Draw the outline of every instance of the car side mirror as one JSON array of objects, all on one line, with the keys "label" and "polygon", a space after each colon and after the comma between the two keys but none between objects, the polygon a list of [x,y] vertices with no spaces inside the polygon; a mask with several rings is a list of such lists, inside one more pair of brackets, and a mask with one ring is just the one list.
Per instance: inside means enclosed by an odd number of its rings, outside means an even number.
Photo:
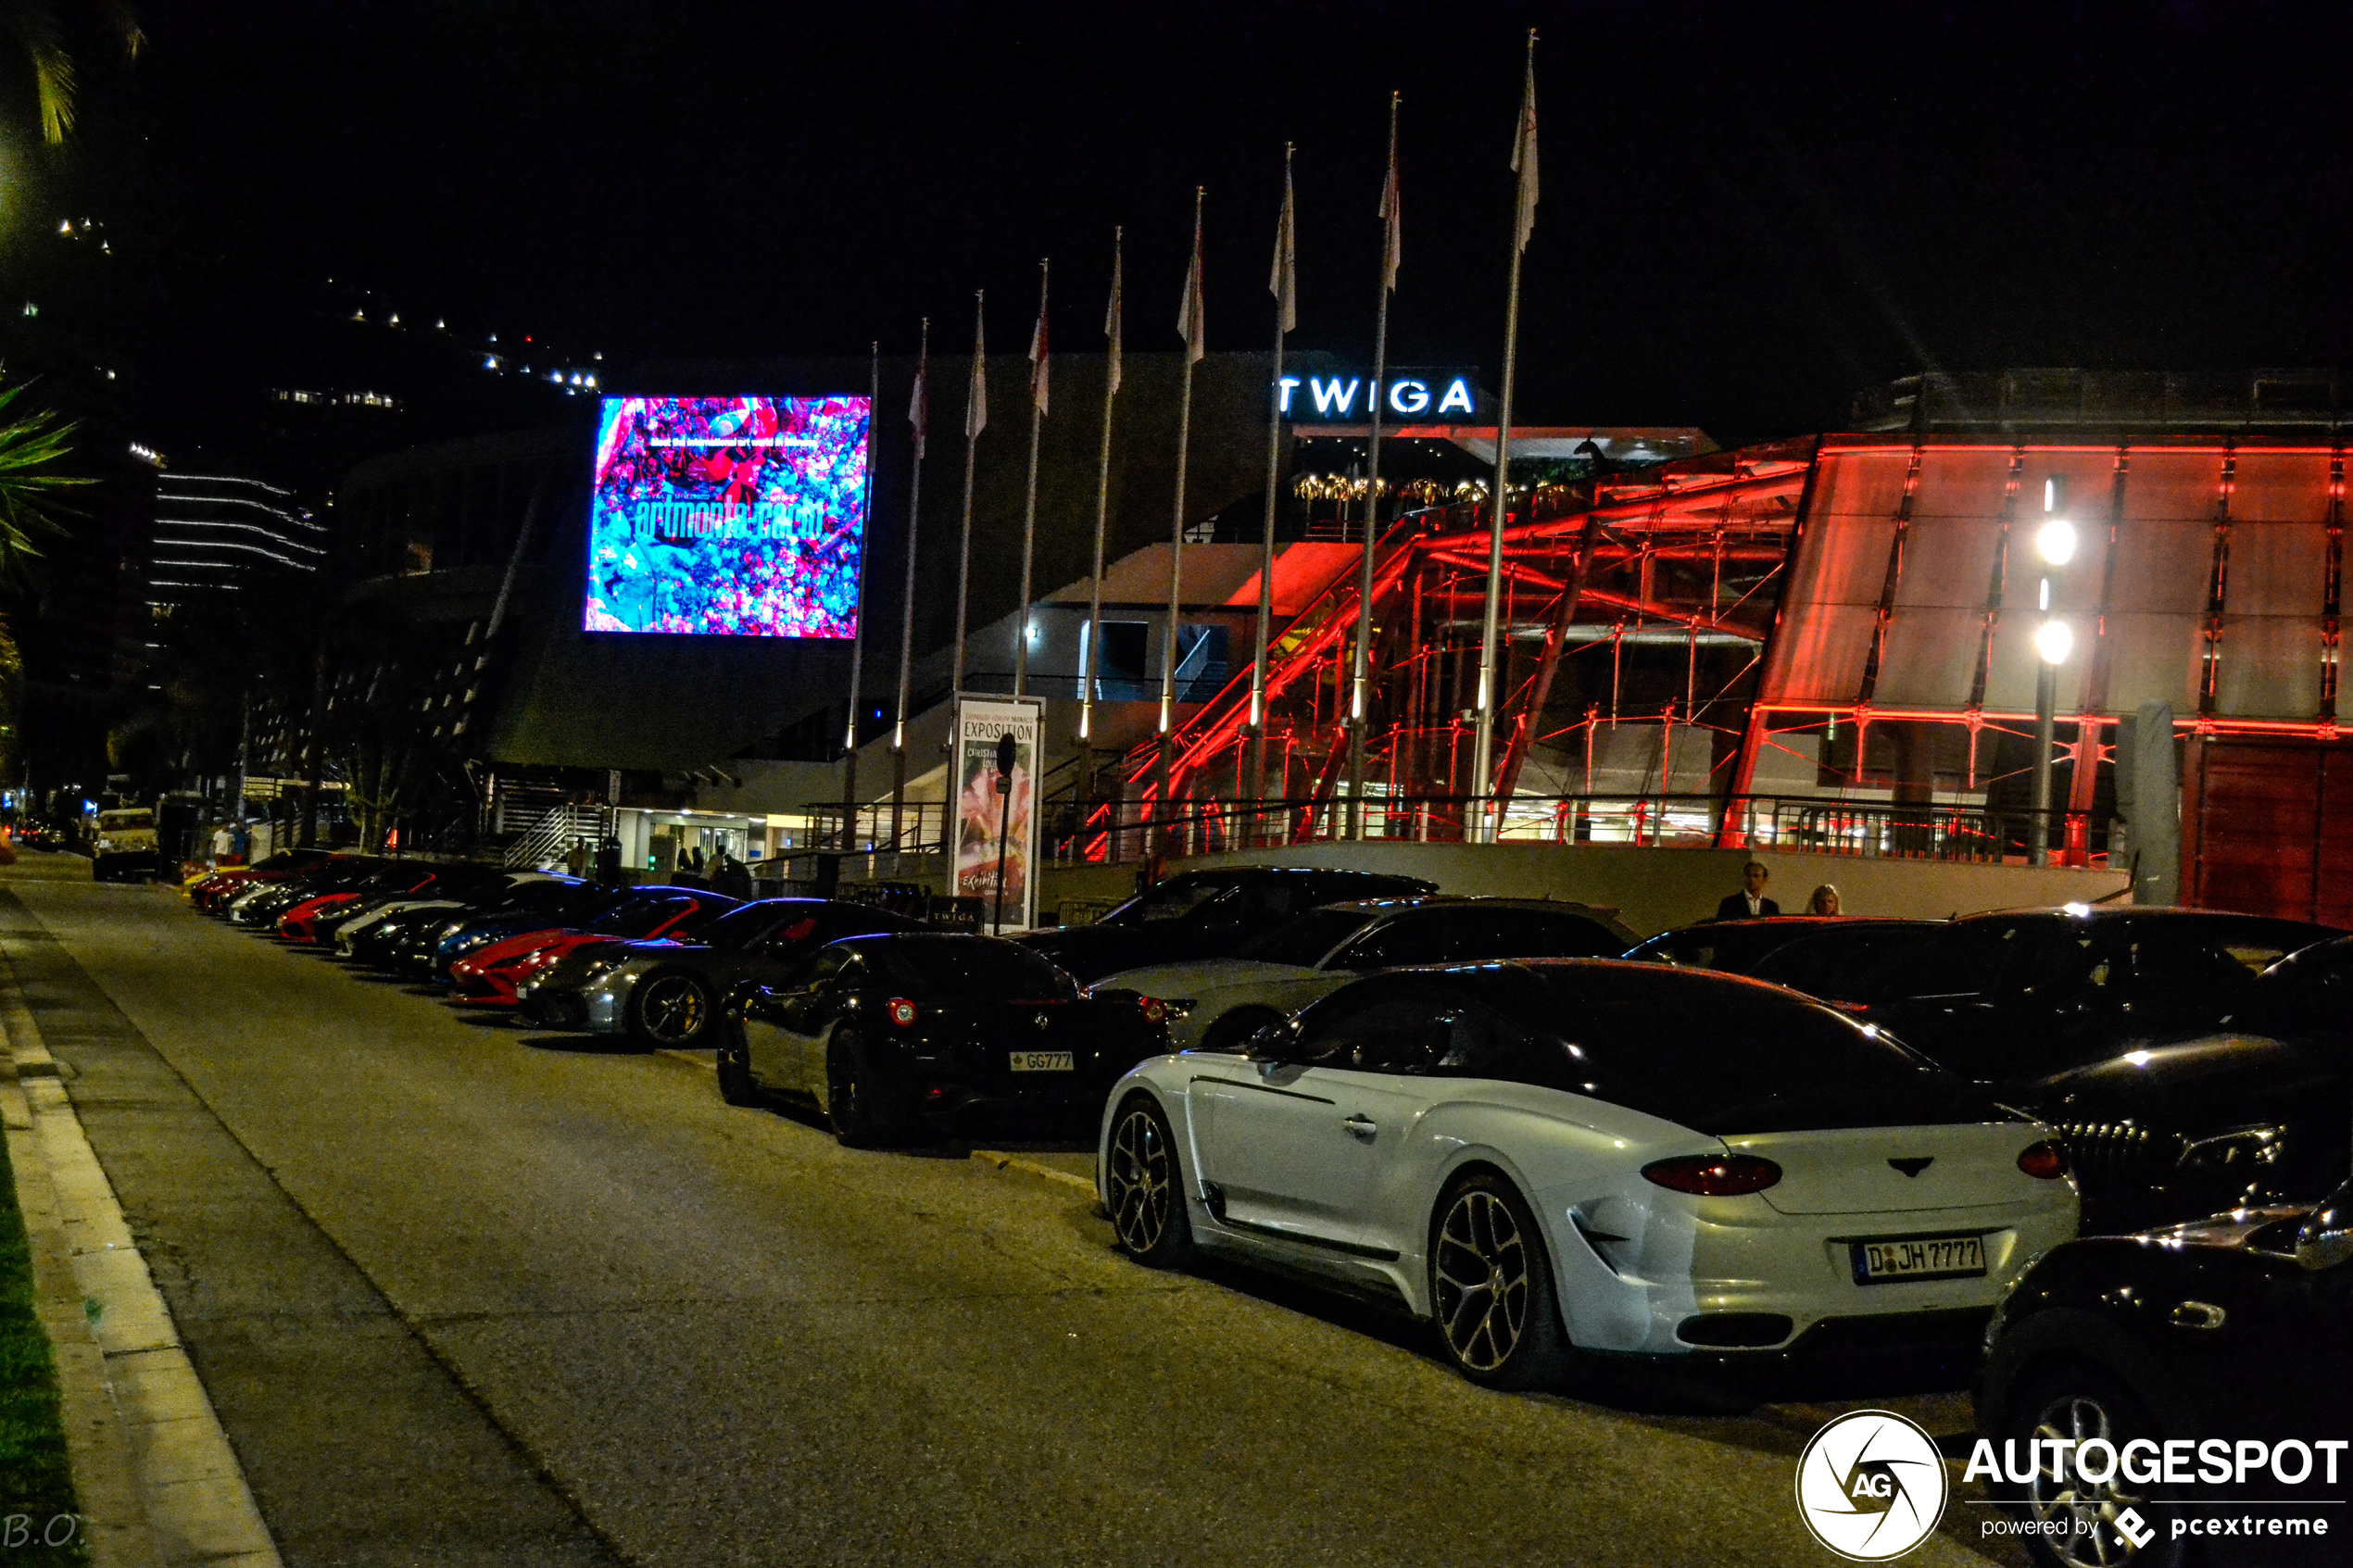
[{"label": "car side mirror", "polygon": [[1241,1049],[1250,1060],[1268,1065],[1279,1065],[1296,1059],[1299,1032],[1294,1022],[1286,1020],[1264,1025],[1250,1036]]},{"label": "car side mirror", "polygon": [[2353,1260],[2353,1184],[2347,1184],[2311,1213],[2297,1237],[2294,1257],[2300,1267],[2314,1272],[2334,1268]]}]

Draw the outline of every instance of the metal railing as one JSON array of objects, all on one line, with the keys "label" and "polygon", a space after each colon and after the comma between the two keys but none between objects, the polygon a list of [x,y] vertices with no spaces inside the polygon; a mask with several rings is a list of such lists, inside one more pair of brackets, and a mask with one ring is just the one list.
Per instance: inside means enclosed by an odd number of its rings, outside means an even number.
[{"label": "metal railing", "polygon": [[[1368,796],[1363,803],[1361,834],[1365,840],[1624,845],[1629,847],[1774,848],[1874,858],[1901,858],[1982,863],[2027,862],[2033,835],[2035,813],[1966,803],[1898,803],[1810,796],[1596,795],[1514,797],[1498,814],[1493,799],[1461,796]],[[1351,835],[1346,797],[1274,800],[1181,799],[1166,813],[1138,800],[1051,802],[1043,827],[1042,856],[1051,863],[1126,863],[1159,854],[1170,857],[1330,842]],[[2052,810],[2045,826],[2054,863],[2089,864],[2106,856],[2106,834],[2085,813]]]}]

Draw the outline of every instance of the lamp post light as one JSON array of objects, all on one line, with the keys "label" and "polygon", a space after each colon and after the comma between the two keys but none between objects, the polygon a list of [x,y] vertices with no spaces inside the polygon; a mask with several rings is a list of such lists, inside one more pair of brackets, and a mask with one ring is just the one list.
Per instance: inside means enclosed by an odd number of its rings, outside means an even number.
[{"label": "lamp post light", "polygon": [[2072,632],[2067,621],[2052,613],[2053,583],[2058,571],[2071,559],[2077,545],[2076,529],[2058,512],[2062,483],[2055,478],[2046,481],[2045,491],[2046,520],[2035,536],[2036,548],[2045,564],[2038,589],[2038,607],[2044,617],[2034,637],[2037,653],[2036,717],[2029,848],[2030,864],[2040,866],[2048,864],[2053,776],[2052,769],[2057,672],[2071,652]]}]

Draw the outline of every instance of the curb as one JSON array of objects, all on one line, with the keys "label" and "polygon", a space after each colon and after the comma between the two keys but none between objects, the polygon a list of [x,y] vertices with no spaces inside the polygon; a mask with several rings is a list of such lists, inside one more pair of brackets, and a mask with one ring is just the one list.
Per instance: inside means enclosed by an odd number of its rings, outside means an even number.
[{"label": "curb", "polygon": [[96,1568],[173,1568],[196,1562],[224,1568],[280,1568],[281,1561],[234,1455],[76,1113],[5,953],[0,953],[0,1022],[9,1047],[10,1071],[0,1074],[0,1103],[29,1232],[39,1226],[35,1253],[51,1252],[66,1268],[36,1269],[42,1317],[56,1353],[78,1496],[89,1515],[89,1546]]},{"label": "curb", "polygon": [[1066,1185],[1084,1193],[1091,1200],[1097,1197],[1096,1186],[1091,1180],[1014,1155],[993,1150],[975,1148],[969,1152],[970,1159],[1002,1171],[1012,1171]]}]

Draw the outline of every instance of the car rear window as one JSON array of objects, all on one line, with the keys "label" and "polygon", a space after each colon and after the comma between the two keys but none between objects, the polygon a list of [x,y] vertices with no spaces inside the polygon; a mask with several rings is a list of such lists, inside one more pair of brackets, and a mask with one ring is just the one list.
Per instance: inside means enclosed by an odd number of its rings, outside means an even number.
[{"label": "car rear window", "polygon": [[1184,919],[1217,897],[1231,890],[1237,884],[1227,878],[1208,879],[1176,878],[1159,884],[1104,917],[1099,924],[1133,925]]},{"label": "car rear window", "polygon": [[884,937],[861,949],[886,966],[913,990],[944,1002],[1055,997],[1075,999],[1079,990],[1072,977],[1040,954],[1018,943],[985,936]]},{"label": "car rear window", "polygon": [[1547,1029],[1578,1051],[1581,1073],[1599,1098],[1715,1135],[1849,1126],[1920,1124],[1991,1118],[1994,1113],[1952,1078],[1887,1037],[1819,1005],[1739,982],[1698,974],[1585,971],[1570,966],[1535,966],[1555,1002],[1549,1018],[1520,1020],[1531,1029]]}]

